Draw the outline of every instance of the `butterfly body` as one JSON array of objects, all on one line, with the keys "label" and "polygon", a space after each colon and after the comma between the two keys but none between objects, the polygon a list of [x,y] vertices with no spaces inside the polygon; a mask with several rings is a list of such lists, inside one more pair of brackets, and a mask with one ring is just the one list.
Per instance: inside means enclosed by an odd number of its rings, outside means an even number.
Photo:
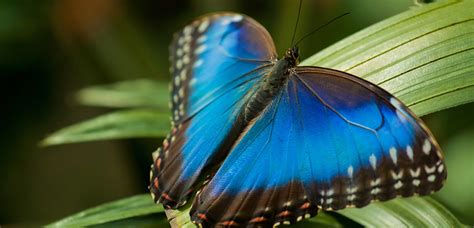
[{"label": "butterfly body", "polygon": [[260,113],[274,98],[276,94],[278,94],[287,82],[290,74],[289,70],[294,67],[295,67],[298,60],[298,48],[292,48],[287,51],[285,57],[275,62],[275,63],[271,70],[268,74],[264,76],[263,80],[258,84],[258,88],[255,93],[250,96],[244,108],[244,119],[247,124]]},{"label": "butterfly body", "polygon": [[318,210],[336,210],[351,206],[362,207],[373,201],[385,201],[399,196],[426,195],[440,189],[446,177],[446,171],[441,150],[424,123],[397,99],[380,87],[348,73],[320,67],[298,66],[298,48],[291,47],[280,60],[276,59],[275,49],[269,33],[254,20],[244,15],[232,13],[219,13],[201,17],[177,33],[171,47],[173,129],[156,154],[152,168],[150,189],[156,202],[160,202],[167,208],[179,208],[195,193],[191,214],[193,222],[206,226],[268,226],[292,223],[317,215]]}]

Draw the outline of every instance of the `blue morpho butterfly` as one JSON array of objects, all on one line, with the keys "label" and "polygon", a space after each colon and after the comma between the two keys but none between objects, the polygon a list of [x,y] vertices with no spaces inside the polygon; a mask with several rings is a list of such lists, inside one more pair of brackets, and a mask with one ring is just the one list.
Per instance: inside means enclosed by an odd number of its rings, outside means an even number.
[{"label": "blue morpho butterfly", "polygon": [[192,221],[203,226],[267,226],[291,223],[315,216],[319,210],[339,210],[350,206],[362,207],[375,200],[384,201],[400,196],[426,195],[440,189],[447,175],[440,147],[422,121],[397,99],[376,85],[344,72],[318,67],[298,66],[298,48],[289,48],[283,58],[278,60],[272,38],[263,26],[247,16],[233,13],[217,13],[200,17],[176,34],[170,48],[172,83],[172,131],[155,154],[152,168],[150,189],[155,201],[173,209],[183,206],[192,195],[197,193],[190,212]]}]

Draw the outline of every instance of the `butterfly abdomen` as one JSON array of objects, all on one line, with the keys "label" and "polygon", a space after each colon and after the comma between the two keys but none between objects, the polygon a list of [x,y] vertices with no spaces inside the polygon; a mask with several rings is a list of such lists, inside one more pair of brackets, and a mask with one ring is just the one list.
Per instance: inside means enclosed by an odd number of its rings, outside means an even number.
[{"label": "butterfly abdomen", "polygon": [[287,70],[294,66],[285,58],[276,62],[272,69],[264,78],[258,86],[257,90],[249,99],[247,103],[244,108],[244,118],[245,122],[249,122],[260,114],[268,105],[272,101],[276,94],[278,94],[287,82],[289,73]]}]

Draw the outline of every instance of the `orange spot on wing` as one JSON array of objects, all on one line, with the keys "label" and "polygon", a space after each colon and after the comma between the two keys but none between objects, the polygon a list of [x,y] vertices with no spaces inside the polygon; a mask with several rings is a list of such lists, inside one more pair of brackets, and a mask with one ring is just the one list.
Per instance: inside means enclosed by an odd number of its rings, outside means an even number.
[{"label": "orange spot on wing", "polygon": [[277,215],[279,217],[286,217],[292,214],[291,213],[291,212],[286,210],[282,212]]},{"label": "orange spot on wing", "polygon": [[154,180],[154,186],[157,190],[158,189],[159,183],[158,179],[156,177]]},{"label": "orange spot on wing", "polygon": [[168,194],[164,193],[162,193],[162,197],[167,200],[170,201],[174,201]]},{"label": "orange spot on wing", "polygon": [[304,203],[301,207],[300,205],[300,209],[308,209],[310,207],[310,203],[308,202]]},{"label": "orange spot on wing", "polygon": [[197,216],[199,219],[207,221],[208,220],[206,215],[201,213],[198,213]]},{"label": "orange spot on wing", "polygon": [[161,158],[158,158],[156,161],[156,165],[157,169],[160,169],[161,162]]},{"label": "orange spot on wing", "polygon": [[263,217],[259,217],[253,218],[254,219],[250,220],[250,223],[255,223],[264,222],[268,220],[266,218],[262,216]]},{"label": "orange spot on wing", "polygon": [[194,189],[192,188],[188,190],[185,194],[186,195],[187,195],[192,193]]},{"label": "orange spot on wing", "polygon": [[219,225],[226,226],[239,226],[240,224],[234,221],[230,220],[231,221],[226,221],[219,223]]}]

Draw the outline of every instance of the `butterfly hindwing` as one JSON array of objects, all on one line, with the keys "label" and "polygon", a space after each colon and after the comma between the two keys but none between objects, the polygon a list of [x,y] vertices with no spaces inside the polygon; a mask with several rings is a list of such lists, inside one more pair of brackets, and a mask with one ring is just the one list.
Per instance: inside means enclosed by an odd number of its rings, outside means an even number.
[{"label": "butterfly hindwing", "polygon": [[205,170],[225,157],[225,146],[236,137],[240,127],[238,114],[243,104],[243,97],[250,93],[254,85],[271,67],[271,60],[276,58],[275,49],[268,33],[262,26],[253,20],[243,15],[230,13],[222,13],[208,15],[200,18],[190,24],[176,34],[170,47],[171,71],[173,76],[171,83],[172,96],[171,107],[173,115],[172,120],[172,131],[155,154],[155,161],[152,168],[150,189],[156,201],[162,203],[169,208],[175,208],[184,204],[192,192],[197,180],[203,176]]},{"label": "butterfly hindwing", "polygon": [[416,117],[402,104],[395,98],[379,87],[349,74],[333,70],[313,67],[297,67],[289,78],[287,85],[258,118],[247,129],[231,150],[229,155],[215,175],[196,197],[191,213],[194,221],[207,225],[258,225],[287,224],[315,215],[318,207],[324,210],[336,210],[351,206],[362,207],[374,200],[385,201],[398,196],[425,195],[440,189],[446,177],[446,172],[439,147],[421,120]]}]

